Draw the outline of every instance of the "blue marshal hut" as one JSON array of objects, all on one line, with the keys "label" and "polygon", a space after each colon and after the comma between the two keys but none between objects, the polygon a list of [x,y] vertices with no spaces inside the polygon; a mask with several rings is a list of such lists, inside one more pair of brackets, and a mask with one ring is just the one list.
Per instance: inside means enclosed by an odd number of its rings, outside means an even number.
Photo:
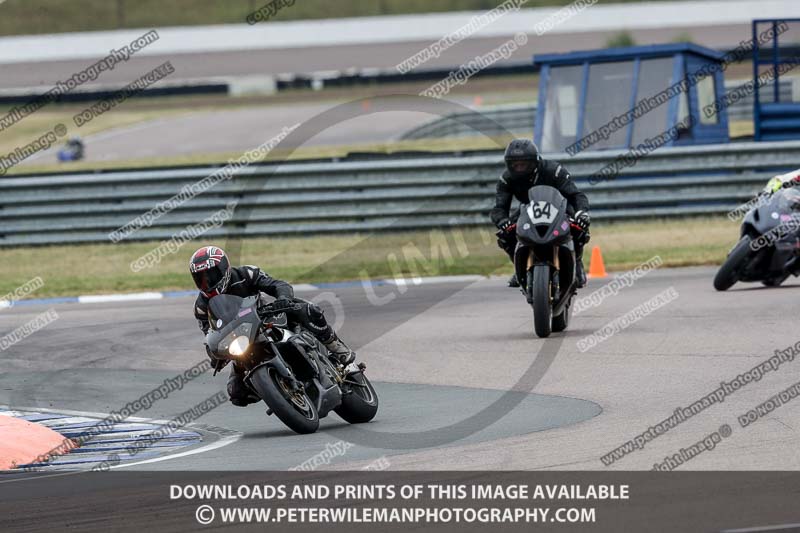
[{"label": "blue marshal hut", "polygon": [[662,146],[680,146],[729,142],[727,110],[720,103],[724,99],[723,53],[689,43],[673,44],[631,47],[534,56],[534,64],[540,68],[540,80],[534,140],[544,153],[567,152],[571,155],[587,150],[616,149],[637,149],[651,151]]}]

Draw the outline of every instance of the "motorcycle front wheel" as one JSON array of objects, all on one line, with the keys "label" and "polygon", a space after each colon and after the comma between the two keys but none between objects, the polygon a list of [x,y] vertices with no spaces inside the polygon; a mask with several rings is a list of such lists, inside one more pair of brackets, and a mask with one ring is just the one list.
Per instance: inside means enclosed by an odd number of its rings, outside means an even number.
[{"label": "motorcycle front wheel", "polygon": [[533,271],[532,294],[532,303],[534,318],[534,329],[537,336],[541,338],[546,338],[552,333],[552,313],[551,290],[550,265],[535,265]]},{"label": "motorcycle front wheel", "polygon": [[315,406],[306,393],[293,391],[289,382],[279,374],[275,368],[261,366],[251,377],[251,385],[272,411],[287,427],[300,434],[307,434],[316,432],[319,426],[319,417]]},{"label": "motorcycle front wheel", "polygon": [[739,279],[741,271],[745,263],[750,256],[751,252],[750,244],[751,240],[750,236],[744,235],[731,251],[715,276],[713,284],[716,290],[721,291],[725,291],[735,284]]}]

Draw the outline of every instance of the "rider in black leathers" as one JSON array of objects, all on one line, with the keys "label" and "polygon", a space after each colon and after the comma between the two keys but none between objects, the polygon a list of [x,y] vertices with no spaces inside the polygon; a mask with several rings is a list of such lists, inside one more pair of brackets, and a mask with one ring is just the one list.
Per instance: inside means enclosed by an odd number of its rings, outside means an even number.
[{"label": "rider in black leathers", "polygon": [[[541,157],[535,144],[527,139],[514,139],[507,147],[504,157],[506,169],[497,184],[495,206],[490,213],[492,221],[502,233],[498,238],[498,244],[509,256],[513,263],[517,237],[513,229],[519,214],[518,208],[510,212],[513,197],[522,203],[528,203],[528,190],[535,185],[546,185],[556,188],[566,198],[571,209],[571,215],[580,229],[572,229],[576,253],[578,286],[582,287],[587,283],[582,260],[583,247],[588,240],[588,230],[590,222],[588,197],[576,187],[568,172],[560,163],[550,160],[545,160]],[[513,287],[519,286],[514,275],[508,283]]]},{"label": "rider in black leathers", "polygon": [[[326,347],[334,360],[345,366],[351,363],[355,358],[355,354],[338,336],[326,320],[322,310],[313,303],[294,297],[294,290],[289,283],[271,277],[254,266],[231,267],[225,252],[215,246],[205,246],[195,252],[190,262],[190,271],[199,291],[194,307],[194,314],[203,333],[207,334],[210,327],[208,313],[208,305],[209,299],[219,294],[227,294],[242,297],[258,296],[262,293],[290,304],[299,304],[285,311],[290,322],[301,325],[315,335]],[[228,392],[232,403],[240,407],[258,400],[249,393],[244,383],[242,371],[234,361],[228,383]]]}]

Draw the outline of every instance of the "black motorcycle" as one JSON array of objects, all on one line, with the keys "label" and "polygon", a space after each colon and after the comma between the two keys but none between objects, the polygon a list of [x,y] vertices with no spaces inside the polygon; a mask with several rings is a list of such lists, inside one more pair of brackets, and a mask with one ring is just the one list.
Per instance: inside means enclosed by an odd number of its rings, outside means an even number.
[{"label": "black motorcycle", "polygon": [[529,304],[533,309],[535,334],[540,337],[548,337],[553,331],[558,332],[565,330],[569,324],[572,300],[577,291],[576,262],[575,248],[571,231],[573,225],[567,210],[568,203],[556,188],[541,185],[531,188],[528,193],[529,203],[520,205],[520,214],[516,224],[516,230],[518,242],[514,261],[517,278]]},{"label": "black motorcycle", "polygon": [[215,374],[229,361],[234,361],[245,370],[244,381],[254,395],[266,402],[268,415],[274,414],[291,429],[300,434],[313,433],[318,429],[320,420],[334,410],[341,418],[350,423],[365,423],[373,419],[378,410],[378,398],[375,390],[365,374],[365,365],[354,363],[345,368],[331,361],[327,349],[311,333],[300,326],[289,327],[286,311],[291,309],[298,310],[298,304],[280,301],[264,304],[256,297],[243,298],[231,295],[217,295],[209,301],[209,316],[211,328],[206,338],[208,353],[220,362],[215,369]]},{"label": "black motorcycle", "polygon": [[788,188],[777,191],[768,199],[748,212],[742,223],[739,242],[733,247],[714,278],[714,287],[720,291],[725,291],[739,281],[748,282],[762,282],[765,286],[774,287],[778,286],[786,280],[790,274],[797,276],[800,271],[800,191],[794,188]]}]

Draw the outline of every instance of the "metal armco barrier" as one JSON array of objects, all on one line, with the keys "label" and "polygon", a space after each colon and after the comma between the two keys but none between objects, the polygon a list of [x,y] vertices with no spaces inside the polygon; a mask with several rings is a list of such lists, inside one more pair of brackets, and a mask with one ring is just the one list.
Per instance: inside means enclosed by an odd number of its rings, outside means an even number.
[{"label": "metal armco barrier", "polygon": [[[424,229],[453,225],[472,226],[489,224],[487,214],[492,206],[496,181],[503,168],[501,152],[472,154],[377,158],[365,161],[324,161],[255,165],[241,169],[231,180],[222,182],[157,219],[150,226],[133,233],[127,240],[166,240],[192,224],[198,224],[231,201],[239,202],[233,216],[223,227],[210,230],[206,237],[292,235]],[[772,143],[749,143],[661,149],[645,157],[634,166],[623,170],[617,179],[590,185],[587,178],[621,153],[613,151],[586,152],[573,157],[563,154],[548,154],[568,168],[579,185],[589,194],[594,220],[620,220],[724,213],[749,199],[773,175],[800,167],[800,141]],[[182,169],[156,169],[0,178],[0,244],[14,246],[109,241],[109,233],[175,195],[183,188],[212,174],[218,167]]]},{"label": "metal armco barrier", "polygon": [[528,104],[510,104],[476,109],[479,113],[473,112],[456,113],[433,120],[408,131],[402,135],[402,139],[413,140],[429,138],[439,138],[482,135],[489,134],[501,135],[508,132],[530,136],[534,125],[536,113],[536,106]]}]

